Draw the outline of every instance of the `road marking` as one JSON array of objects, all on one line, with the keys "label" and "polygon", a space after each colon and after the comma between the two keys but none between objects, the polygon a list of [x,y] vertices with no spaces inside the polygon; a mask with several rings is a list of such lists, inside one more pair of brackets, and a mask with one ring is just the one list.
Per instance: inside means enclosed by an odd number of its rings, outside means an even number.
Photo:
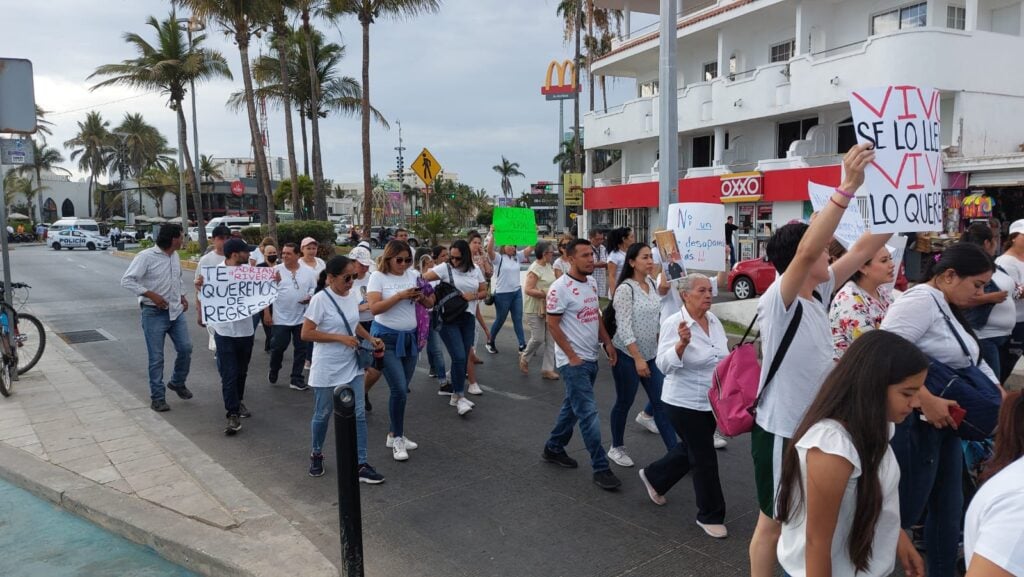
[{"label": "road marking", "polygon": [[[532,399],[532,397],[510,392],[499,390],[489,386],[484,385],[480,385],[481,389],[516,401],[528,401]],[[417,364],[416,372],[425,375],[429,375],[429,367],[424,367]],[[431,378],[431,381],[436,383],[436,379]],[[466,384],[468,387],[468,378]]]},{"label": "road marking", "polygon": [[88,268],[84,265],[79,264],[78,266],[83,269],[84,269]]}]

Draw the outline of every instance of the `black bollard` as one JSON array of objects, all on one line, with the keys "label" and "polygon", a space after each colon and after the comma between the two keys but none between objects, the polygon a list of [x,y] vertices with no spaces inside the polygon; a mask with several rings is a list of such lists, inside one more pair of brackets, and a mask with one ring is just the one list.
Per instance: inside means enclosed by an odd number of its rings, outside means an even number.
[{"label": "black bollard", "polygon": [[335,438],[338,473],[338,488],[340,533],[342,560],[342,575],[349,577],[364,577],[361,510],[356,431],[355,398],[353,389],[347,385],[342,385],[335,388],[333,399],[335,426]]}]

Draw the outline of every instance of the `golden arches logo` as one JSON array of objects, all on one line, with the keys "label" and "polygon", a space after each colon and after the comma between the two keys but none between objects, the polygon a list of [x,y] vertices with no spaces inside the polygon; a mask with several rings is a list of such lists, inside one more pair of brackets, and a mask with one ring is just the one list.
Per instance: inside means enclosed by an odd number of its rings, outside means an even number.
[{"label": "golden arches logo", "polygon": [[[579,87],[577,83],[577,73],[576,68],[571,60],[566,59],[560,62],[556,60],[551,61],[548,66],[545,79],[545,84],[541,89],[541,93],[550,97],[556,97],[569,98],[573,93],[578,91]],[[557,85],[554,81],[557,73]],[[565,80],[568,72],[568,82]]]}]

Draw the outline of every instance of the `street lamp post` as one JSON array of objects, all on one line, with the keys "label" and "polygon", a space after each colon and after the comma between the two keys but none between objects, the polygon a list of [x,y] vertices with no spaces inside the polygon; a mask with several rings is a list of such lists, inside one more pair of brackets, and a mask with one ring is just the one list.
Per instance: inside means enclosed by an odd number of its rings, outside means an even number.
[{"label": "street lamp post", "polygon": [[[198,187],[200,180],[200,156],[198,138],[196,95],[194,80],[190,79],[190,86],[192,106],[194,161],[195,182]],[[182,18],[177,19],[179,27],[187,33],[190,52],[193,47],[193,33],[205,30],[205,24],[194,16],[188,19]],[[201,192],[197,190],[197,197],[200,202],[200,206],[196,206],[196,219],[197,227],[201,228],[205,225],[202,221]],[[187,200],[183,200],[181,204],[184,208],[182,224],[187,239],[188,237],[187,206]],[[206,239],[201,234],[200,242]]]}]

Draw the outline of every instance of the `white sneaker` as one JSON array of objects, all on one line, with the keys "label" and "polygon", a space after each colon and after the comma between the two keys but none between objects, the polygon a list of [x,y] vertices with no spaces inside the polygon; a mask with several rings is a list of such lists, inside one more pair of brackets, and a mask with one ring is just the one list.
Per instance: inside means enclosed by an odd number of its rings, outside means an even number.
[{"label": "white sneaker", "polygon": [[717,430],[714,434],[714,449],[722,449],[727,448],[728,442],[725,436],[720,433]]},{"label": "white sneaker", "polygon": [[634,462],[626,452],[624,446],[620,447],[611,447],[607,453],[608,458],[620,466],[625,467],[630,467],[634,466]]},{"label": "white sneaker", "polygon": [[473,404],[464,398],[460,398],[457,402],[457,409],[459,416],[464,415],[469,412],[473,409]]},{"label": "white sneaker", "polygon": [[481,388],[478,383],[470,383],[467,388],[467,393],[475,395],[482,395],[483,392]]},{"label": "white sneaker", "polygon": [[471,408],[475,407],[475,403],[471,401],[465,397],[458,399],[453,395],[449,401],[449,405],[454,407],[458,406],[458,400],[464,400],[468,403]]},{"label": "white sneaker", "polygon": [[642,411],[637,414],[635,419],[636,423],[648,430],[650,433],[657,434],[660,432],[652,416],[648,416]]},{"label": "white sneaker", "polygon": [[718,539],[723,539],[728,537],[728,530],[724,524],[704,524],[698,521],[697,520],[697,525],[701,527],[708,536]]},{"label": "white sneaker", "polygon": [[[418,444],[410,440],[406,437],[402,437],[405,443],[405,448],[408,450],[414,450],[418,448]],[[386,441],[386,448],[393,448],[395,437],[389,434]]]},{"label": "white sneaker", "polygon": [[402,437],[395,437],[392,445],[394,461],[406,461],[409,457],[407,452],[405,439]]}]

